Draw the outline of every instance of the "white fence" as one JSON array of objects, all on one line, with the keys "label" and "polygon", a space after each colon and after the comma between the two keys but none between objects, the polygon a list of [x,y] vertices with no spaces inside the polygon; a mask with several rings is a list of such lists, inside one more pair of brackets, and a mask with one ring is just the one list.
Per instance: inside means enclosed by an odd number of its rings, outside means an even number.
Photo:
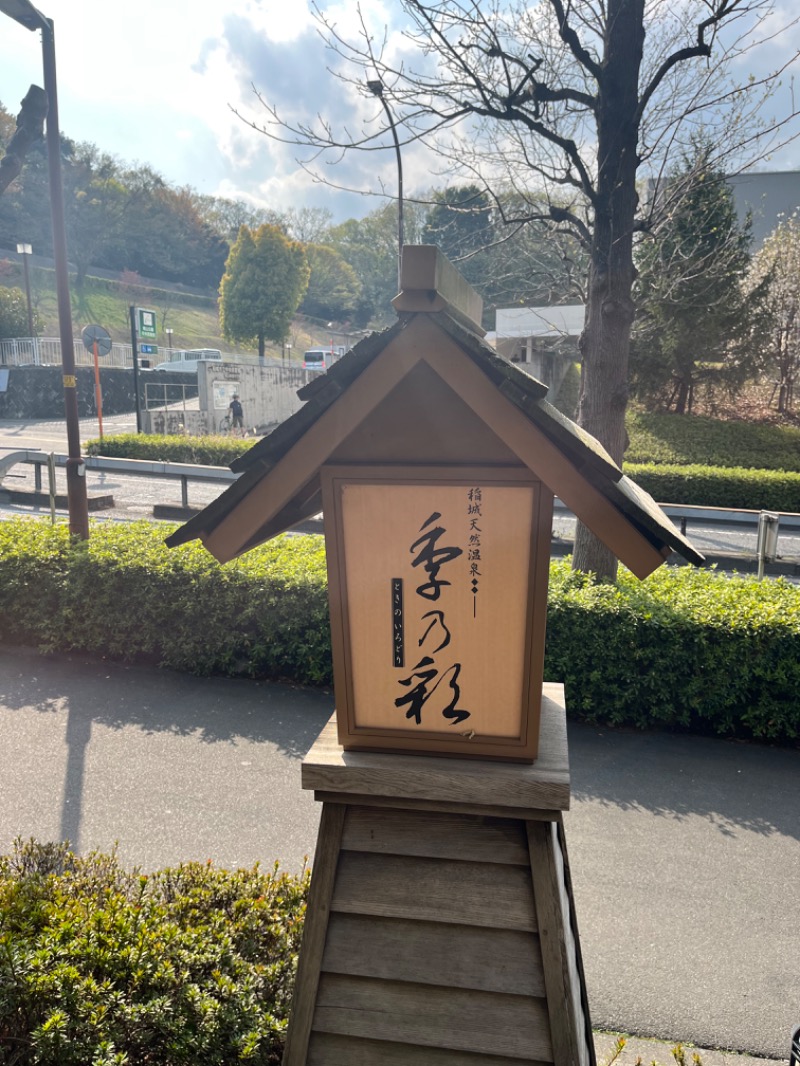
[{"label": "white fence", "polygon": [[[42,338],[21,338],[0,340],[0,364],[15,366],[28,365],[61,365],[61,338],[40,337]],[[113,343],[111,352],[99,359],[102,366],[124,367],[133,367],[131,344]],[[82,339],[79,337],[74,339],[76,365],[93,365],[93,354],[84,347]],[[160,355],[161,349],[159,349],[159,360],[168,358]]]},{"label": "white fence", "polygon": [[[31,365],[61,365],[61,338],[42,337],[0,340],[0,365],[14,366]],[[132,349],[131,344],[113,342],[110,354],[100,357],[99,362],[101,366],[133,368]],[[149,361],[150,368],[167,361],[185,351],[184,349],[172,349],[158,346],[157,353],[139,357],[140,367],[145,360]],[[79,366],[93,366],[93,354],[85,348],[81,337],[74,337],[75,363]],[[223,360],[234,360],[238,363],[259,365],[258,356],[248,353],[238,354],[223,354]],[[268,358],[260,365],[275,366],[285,365],[280,359]]]}]

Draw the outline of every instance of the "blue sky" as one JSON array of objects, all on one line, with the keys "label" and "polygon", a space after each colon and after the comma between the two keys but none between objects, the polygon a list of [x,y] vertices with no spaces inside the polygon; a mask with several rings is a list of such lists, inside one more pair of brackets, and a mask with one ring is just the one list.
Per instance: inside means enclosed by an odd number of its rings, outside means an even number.
[{"label": "blue sky", "polygon": [[[383,202],[380,198],[337,193],[313,181],[295,162],[293,152],[249,128],[230,110],[234,107],[258,120],[260,115],[252,84],[287,113],[311,116],[318,111],[335,122],[377,119],[380,111],[375,100],[362,98],[327,72],[334,58],[326,51],[305,0],[150,0],[42,0],[41,10],[55,22],[58,67],[61,130],[78,140],[88,140],[124,161],[148,163],[174,184],[190,184],[201,192],[240,198],[268,207],[328,206],[337,218],[362,215]],[[0,15],[0,99],[13,114],[31,81],[42,82],[39,37]],[[394,154],[387,134],[385,152],[353,155],[328,170],[337,184],[380,192],[382,184],[391,191],[396,183]],[[389,52],[407,47],[397,31],[398,5],[395,0],[362,0],[361,9],[377,36],[389,25]],[[421,149],[408,149],[403,156],[409,189],[429,189],[436,162]],[[345,37],[355,40],[358,30],[355,0],[323,5]],[[778,36],[765,51],[763,64],[771,64],[800,43],[796,32]],[[800,147],[792,145],[761,165],[763,169],[800,169]],[[778,0],[788,11],[793,0]]]}]

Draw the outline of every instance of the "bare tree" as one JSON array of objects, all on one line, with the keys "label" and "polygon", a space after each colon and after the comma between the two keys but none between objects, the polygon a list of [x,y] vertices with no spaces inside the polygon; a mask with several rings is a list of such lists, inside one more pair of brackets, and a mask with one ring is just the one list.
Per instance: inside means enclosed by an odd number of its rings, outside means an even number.
[{"label": "bare tree", "polygon": [[[657,198],[640,205],[636,181],[641,169],[657,179],[682,131],[703,126],[720,151],[715,165],[739,170],[766,138],[780,139],[783,123],[758,123],[758,113],[780,72],[738,83],[730,74],[747,50],[773,40],[786,26],[773,0],[539,0],[531,5],[521,0],[400,0],[410,23],[401,49],[387,36],[375,40],[363,19],[361,40],[347,41],[319,10],[320,27],[334,53],[347,62],[335,72],[344,82],[361,88],[377,71],[408,145],[421,141],[433,147],[450,173],[471,180],[479,177],[489,190],[512,190],[520,210],[509,217],[497,197],[498,208],[509,224],[536,222],[573,233],[586,248],[589,260],[579,421],[621,463],[626,443],[624,416],[628,398],[628,358],[634,310],[634,234],[650,227]],[[253,125],[279,140],[319,152],[378,149],[382,129],[367,121],[360,132],[335,130],[321,118],[311,123],[287,121],[261,96],[268,119]],[[616,560],[582,525],[576,537],[574,566],[610,579],[616,574]]]}]

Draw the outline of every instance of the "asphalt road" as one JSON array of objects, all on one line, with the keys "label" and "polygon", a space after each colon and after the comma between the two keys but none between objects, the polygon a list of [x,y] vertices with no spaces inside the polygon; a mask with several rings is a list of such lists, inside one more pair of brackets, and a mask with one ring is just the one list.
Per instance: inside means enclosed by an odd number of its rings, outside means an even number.
[{"label": "asphalt road", "polygon": [[[696,738],[602,730],[574,724],[569,728],[574,804],[565,819],[594,1026],[777,1057],[786,1056],[789,1032],[800,1016],[800,969],[797,965],[800,866],[800,752]],[[333,709],[329,693],[247,681],[196,678],[172,672],[69,657],[49,659],[22,649],[0,648],[0,849],[5,850],[15,836],[70,840],[81,851],[118,845],[122,860],[149,869],[187,859],[210,859],[222,866],[279,863],[297,871],[315,846],[319,809],[300,785],[300,761]]]}]

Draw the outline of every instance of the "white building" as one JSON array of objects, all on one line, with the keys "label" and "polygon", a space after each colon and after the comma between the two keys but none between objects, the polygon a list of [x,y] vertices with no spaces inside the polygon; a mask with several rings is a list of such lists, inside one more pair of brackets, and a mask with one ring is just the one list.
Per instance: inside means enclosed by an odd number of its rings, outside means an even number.
[{"label": "white building", "polygon": [[579,359],[578,341],[584,325],[585,309],[584,304],[541,307],[496,309],[496,330],[487,337],[498,353],[512,362],[517,363],[552,390],[556,391],[569,365]]}]

